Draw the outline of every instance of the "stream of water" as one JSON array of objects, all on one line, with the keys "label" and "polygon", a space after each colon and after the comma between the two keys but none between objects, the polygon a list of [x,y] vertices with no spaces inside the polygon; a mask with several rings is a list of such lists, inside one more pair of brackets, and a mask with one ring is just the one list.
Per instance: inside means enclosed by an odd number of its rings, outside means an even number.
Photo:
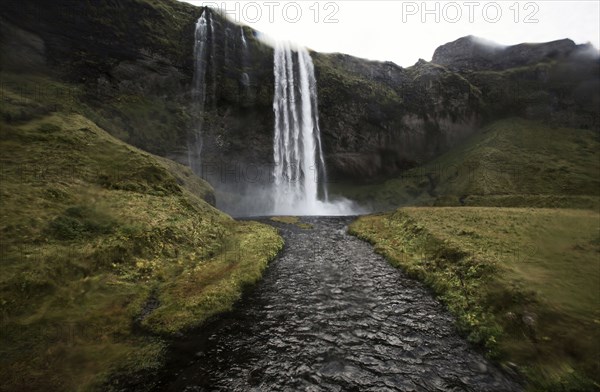
[{"label": "stream of water", "polygon": [[168,366],[156,389],[170,391],[483,391],[519,391],[520,387],[470,346],[455,330],[453,318],[422,284],[408,277],[375,253],[370,245],[346,233],[350,217],[304,217],[303,221],[312,225],[311,229],[265,221],[278,227],[286,242],[284,251],[268,268],[263,278],[236,306],[234,310],[177,342],[172,349]]}]

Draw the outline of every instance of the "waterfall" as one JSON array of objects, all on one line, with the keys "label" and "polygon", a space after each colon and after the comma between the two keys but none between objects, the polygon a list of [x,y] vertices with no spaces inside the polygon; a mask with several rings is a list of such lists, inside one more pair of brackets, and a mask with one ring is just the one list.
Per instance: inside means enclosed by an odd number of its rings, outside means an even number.
[{"label": "waterfall", "polygon": [[243,86],[247,89],[250,84],[250,80],[249,75],[247,71],[248,65],[248,45],[245,36],[243,26],[240,26],[240,33],[242,45],[241,52],[241,64],[242,72],[240,81]]},{"label": "waterfall", "polygon": [[[210,33],[211,43],[211,50],[210,54],[211,64],[212,94],[211,99],[213,109],[216,109],[217,105],[217,77],[216,54],[216,46],[217,38],[215,34],[215,30],[214,25],[212,18],[209,13],[208,18],[208,25]],[[208,12],[208,8],[206,8],[206,12]]]},{"label": "waterfall", "polygon": [[273,108],[275,116],[274,139],[274,166],[273,170],[274,190],[274,214],[319,214],[327,204],[327,191],[325,185],[325,162],[323,156],[320,136],[316,82],[313,62],[307,50],[303,47],[293,51],[288,43],[277,43],[274,52],[274,67],[275,87]]},{"label": "waterfall", "polygon": [[[275,86],[273,106],[275,122],[273,144],[274,166],[267,171],[273,181],[268,184],[268,178],[257,183],[231,184],[222,181],[214,184],[217,190],[238,197],[225,202],[228,206],[227,211],[232,211],[240,216],[255,215],[344,215],[357,213],[349,201],[338,197],[333,203],[329,201],[326,185],[327,180],[319,124],[317,86],[312,58],[305,48],[292,48],[289,43],[278,43],[274,49],[274,76]],[[207,135],[205,147],[212,146],[213,140],[205,126],[205,118],[217,108],[217,84],[219,67],[232,68],[233,60],[241,61],[238,69],[240,81],[240,103],[247,110],[252,110],[252,91],[249,73],[252,69],[252,50],[257,49],[254,40],[248,42],[242,27],[238,38],[234,28],[226,29],[213,19],[213,15],[206,9],[197,21],[194,36],[194,73],[192,83],[193,118],[198,119],[191,130],[188,142],[188,153],[189,165],[195,173],[202,176],[203,134]],[[233,50],[241,55],[235,56],[225,47],[222,57],[217,57],[216,41],[223,42],[225,46],[232,42]]]},{"label": "waterfall", "polygon": [[247,43],[244,32],[243,27],[244,26],[240,26],[241,35],[241,39],[243,46],[243,50],[246,51],[247,49]]},{"label": "waterfall", "polygon": [[196,173],[200,173],[201,157],[203,141],[202,136],[203,118],[206,96],[206,85],[205,81],[206,77],[208,36],[208,27],[210,20],[205,10],[198,20],[195,27],[194,60],[194,72],[192,84],[192,97],[194,114],[197,118],[190,142],[188,144],[188,155],[189,165]]}]

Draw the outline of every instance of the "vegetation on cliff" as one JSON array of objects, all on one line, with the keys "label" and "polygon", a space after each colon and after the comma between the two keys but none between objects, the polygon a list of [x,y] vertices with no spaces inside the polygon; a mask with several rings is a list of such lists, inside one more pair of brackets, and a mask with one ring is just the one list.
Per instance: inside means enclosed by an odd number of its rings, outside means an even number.
[{"label": "vegetation on cliff", "polygon": [[86,112],[87,116],[112,135],[135,146],[158,155],[175,157],[181,155],[192,119],[187,103],[193,71],[192,56],[194,24],[203,9],[175,1],[132,0],[125,2],[109,2],[95,3],[67,0],[57,0],[50,6],[44,1],[3,1],[0,22],[0,42],[3,54],[0,64],[4,72],[51,75],[53,79],[66,81],[80,89],[76,99],[94,109]]}]

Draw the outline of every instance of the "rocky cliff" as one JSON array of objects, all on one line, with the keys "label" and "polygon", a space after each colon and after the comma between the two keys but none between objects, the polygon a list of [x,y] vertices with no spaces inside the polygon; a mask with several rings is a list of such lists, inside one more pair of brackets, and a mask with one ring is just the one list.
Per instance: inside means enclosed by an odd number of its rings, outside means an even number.
[{"label": "rocky cliff", "polygon": [[[57,0],[51,4],[38,0],[6,0],[1,4],[2,66],[4,72],[46,73],[82,86],[89,117],[121,139],[146,150],[188,164],[190,134],[200,119],[203,124],[202,168],[196,168],[217,187],[239,193],[247,186],[269,182],[272,162],[273,96],[273,50],[250,28],[237,25],[210,11],[175,1],[117,0],[94,4],[70,0]],[[465,37],[437,48],[431,63],[421,60],[411,67],[403,68],[389,62],[374,62],[340,54],[312,53],[317,76],[322,137],[330,177],[335,180],[370,181],[391,176],[429,160],[458,144],[490,120],[515,115],[571,126],[598,129],[599,86],[598,59],[584,55],[590,48],[565,40],[544,44],[524,44],[511,47],[488,45],[473,37]],[[191,92],[195,23],[203,11],[211,14],[206,75],[206,101],[203,113],[193,111]]]},{"label": "rocky cliff", "polygon": [[503,47],[469,36],[441,46],[435,52],[431,63],[420,59],[414,66],[403,68],[391,63],[374,62],[339,54],[328,55],[313,53],[318,74],[323,138],[330,169],[342,179],[358,176],[367,179],[383,175],[392,175],[427,161],[451,148],[492,120],[513,116],[545,121],[557,125],[600,130],[599,108],[600,104],[600,62],[590,45],[576,45],[569,39],[539,44],[525,44]]},{"label": "rocky cliff", "polygon": [[[51,3],[36,0],[18,1],[2,1],[1,33],[3,54],[1,63],[3,72],[50,74],[52,77],[82,86],[85,90],[83,97],[93,119],[116,136],[148,151],[164,155],[180,150],[185,139],[189,116],[184,109],[187,98],[192,72],[190,51],[193,44],[194,23],[202,10],[177,2],[158,2],[139,0],[99,2],[95,3],[67,0],[58,0]],[[22,67],[26,58],[27,68]],[[17,52],[11,48],[21,48]]]},{"label": "rocky cliff", "polygon": [[482,103],[480,90],[463,77],[440,66],[422,61],[409,68],[403,68],[391,63],[372,62],[339,54],[329,55],[314,53],[320,97],[320,108],[324,145],[329,169],[336,178],[371,179],[378,176],[392,175],[412,167],[445,151],[476,130],[481,120]]}]

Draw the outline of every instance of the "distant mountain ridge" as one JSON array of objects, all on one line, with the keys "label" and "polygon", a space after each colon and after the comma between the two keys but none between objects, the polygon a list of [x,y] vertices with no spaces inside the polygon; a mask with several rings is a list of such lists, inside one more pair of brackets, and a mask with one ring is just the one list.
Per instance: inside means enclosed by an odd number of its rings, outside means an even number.
[{"label": "distant mountain ridge", "polygon": [[585,56],[590,56],[594,49],[591,44],[576,45],[571,39],[564,39],[541,43],[525,43],[509,46],[504,46],[489,42],[475,36],[469,35],[443,45],[436,49],[432,58],[432,62],[446,67],[453,70],[475,70],[490,69],[499,70],[528,65],[551,60],[560,60]]}]

